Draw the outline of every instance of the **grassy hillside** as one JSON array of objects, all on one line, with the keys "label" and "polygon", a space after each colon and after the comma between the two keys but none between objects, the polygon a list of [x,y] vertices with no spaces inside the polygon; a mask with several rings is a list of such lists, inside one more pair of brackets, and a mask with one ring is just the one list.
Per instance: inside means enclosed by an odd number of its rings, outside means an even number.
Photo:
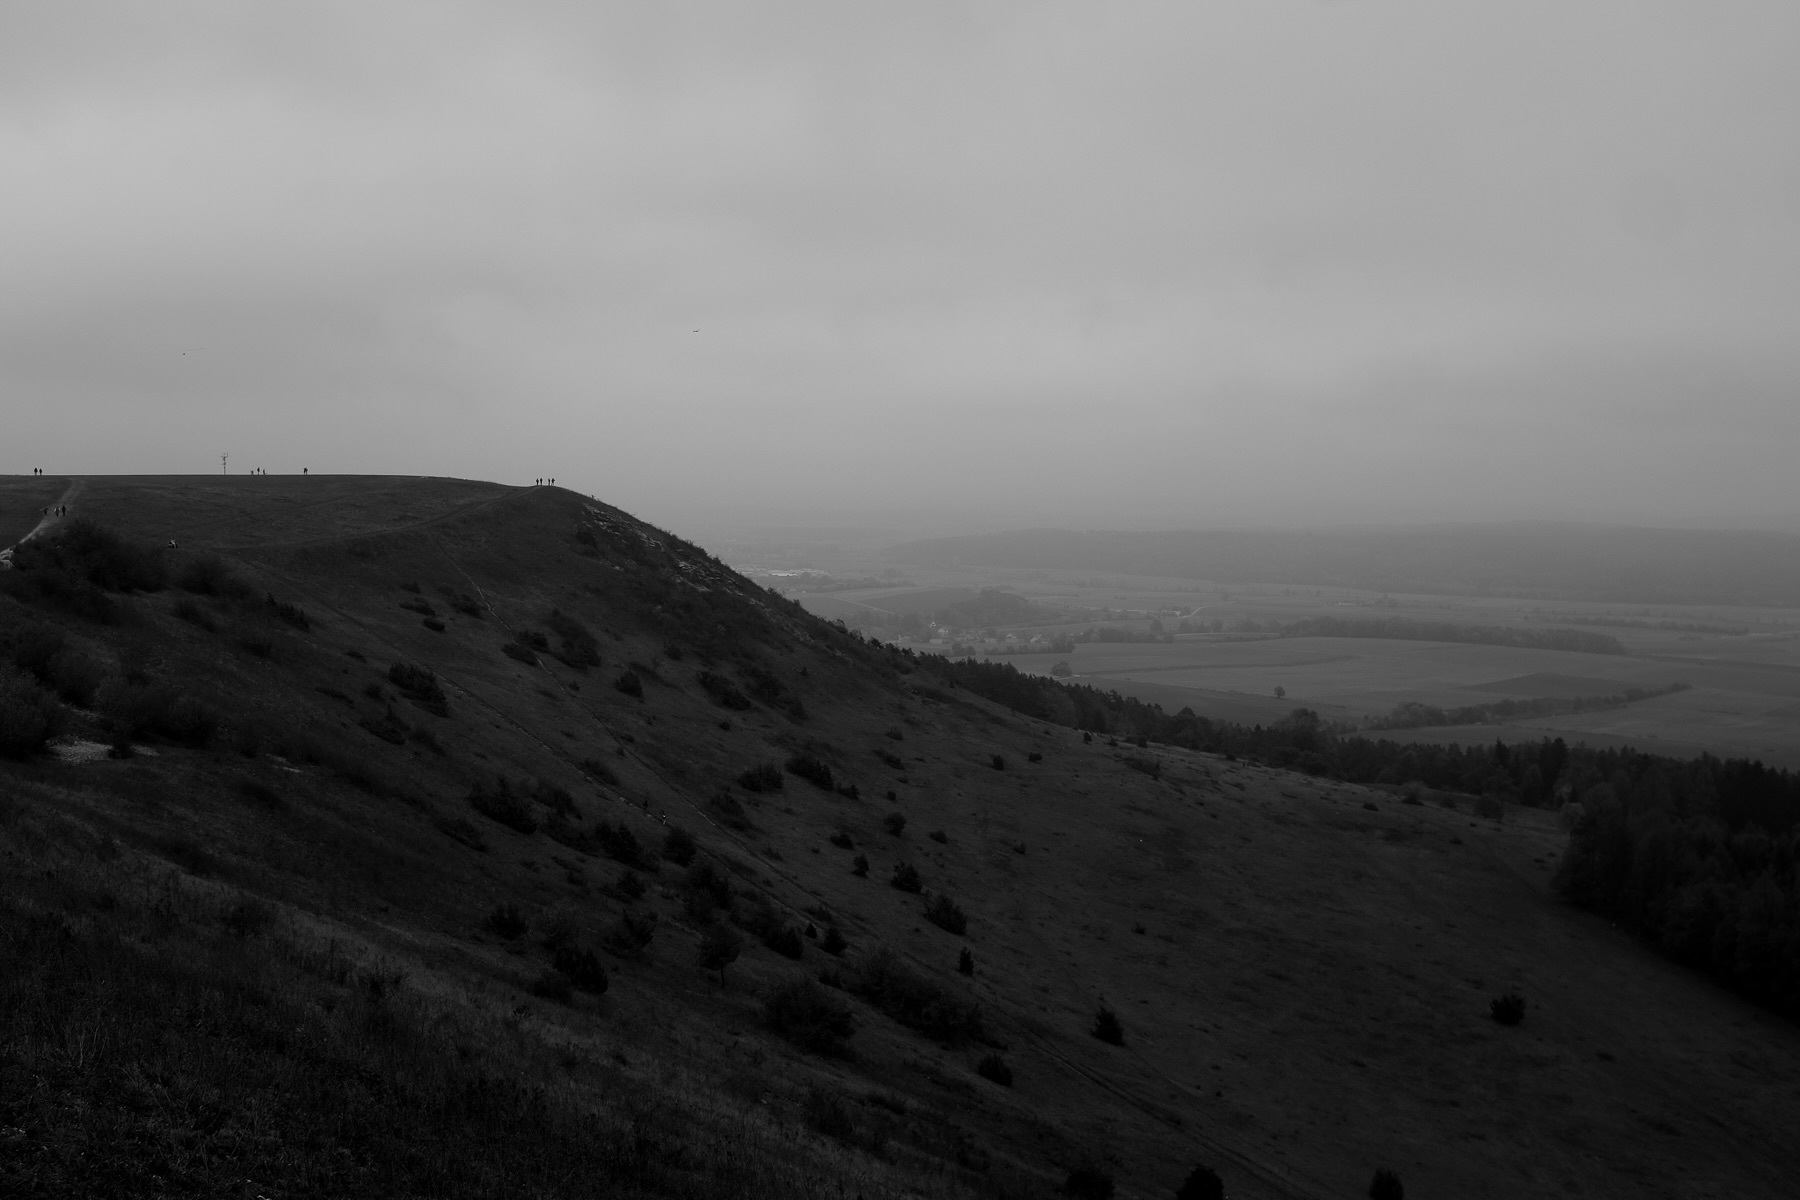
[{"label": "grassy hillside", "polygon": [[[692,545],[574,493],[448,480],[256,478],[86,480],[75,513],[160,553],[110,591],[92,581],[112,549],[28,545],[0,585],[0,631],[9,664],[0,713],[44,713],[59,726],[55,753],[21,747],[0,773],[0,1193],[49,1195],[1040,1196],[1065,1190],[1168,1197],[1203,1163],[1238,1197],[1360,1196],[1384,1166],[1416,1196],[1783,1196],[1795,1178],[1800,1034],[1552,899],[1548,882],[1566,838],[1549,814],[1513,809],[1500,821],[1168,747],[1123,747],[1021,717],[971,696],[741,580]],[[1509,992],[1527,1000],[1522,1024],[1495,1023],[1489,1003]],[[1119,1018],[1119,1045],[1090,1035],[1102,1008]],[[0,512],[24,505],[22,481],[0,485]]]}]

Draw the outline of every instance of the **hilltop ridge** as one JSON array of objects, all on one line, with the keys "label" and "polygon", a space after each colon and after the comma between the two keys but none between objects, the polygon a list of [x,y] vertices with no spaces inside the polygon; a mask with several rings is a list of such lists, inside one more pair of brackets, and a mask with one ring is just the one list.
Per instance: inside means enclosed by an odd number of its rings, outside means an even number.
[{"label": "hilltop ridge", "polygon": [[[75,558],[25,557],[0,594],[5,646],[42,645],[64,751],[0,762],[0,928],[8,971],[0,1071],[0,1183],[48,1194],[255,1190],[246,1194],[1042,1195],[1105,1175],[1121,1196],[1170,1196],[1198,1163],[1217,1171],[1234,1197],[1360,1195],[1377,1166],[1396,1169],[1413,1195],[1782,1195],[1800,1164],[1787,1140],[1800,1061],[1797,1032],[1554,900],[1547,881],[1566,836],[1551,813],[1514,809],[1502,820],[1171,746],[1128,746],[1011,712],[952,685],[929,664],[807,615],[676,536],[567,490],[435,478],[89,478],[74,516],[143,549],[162,574],[119,589],[82,584]],[[0,482],[0,520],[9,530],[55,480]],[[1515,990],[1531,1005],[1517,1029],[1489,1020],[1489,1000]],[[1121,1019],[1122,1045],[1089,1036],[1101,1008]],[[707,966],[707,940],[734,937],[739,957]]]}]

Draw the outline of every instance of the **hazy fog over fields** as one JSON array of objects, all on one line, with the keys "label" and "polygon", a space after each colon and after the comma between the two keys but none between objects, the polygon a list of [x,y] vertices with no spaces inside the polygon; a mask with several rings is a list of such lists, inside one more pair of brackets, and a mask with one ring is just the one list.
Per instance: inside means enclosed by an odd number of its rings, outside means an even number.
[{"label": "hazy fog over fields", "polygon": [[0,9],[0,472],[191,472],[248,469],[451,474],[519,482],[546,475],[674,526],[721,516],[931,512],[939,523],[1160,527],[1547,518],[1700,525],[1800,525],[1792,452],[1800,442],[1800,72],[1800,10],[1790,3],[1256,2],[1206,4],[846,5],[64,4]]}]

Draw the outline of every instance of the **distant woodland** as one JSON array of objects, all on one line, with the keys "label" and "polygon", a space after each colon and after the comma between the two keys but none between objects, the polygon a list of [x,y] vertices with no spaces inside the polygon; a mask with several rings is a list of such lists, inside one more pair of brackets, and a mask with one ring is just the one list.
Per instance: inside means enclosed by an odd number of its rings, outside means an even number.
[{"label": "distant woodland", "polygon": [[1185,708],[1178,714],[1115,692],[1021,673],[1009,664],[905,653],[906,658],[953,689],[964,689],[1033,717],[1143,744],[1152,741],[1251,759],[1345,782],[1399,786],[1414,783],[1444,792],[1472,794],[1478,814],[1500,816],[1507,803],[1561,808],[1571,816],[1571,837],[1556,880],[1565,898],[1633,929],[1663,953],[1792,1018],[1800,1021],[1800,774],[1711,756],[1682,760],[1625,749],[1570,747],[1561,738],[1517,745],[1410,745],[1333,730],[1309,709],[1298,709],[1277,724],[1251,726],[1208,720]]},{"label": "distant woodland", "polygon": [[1768,605],[1800,605],[1800,536],[1794,533],[1674,530],[1535,523],[1518,524],[1250,532],[1034,530],[918,541],[895,548],[892,558],[918,566],[1053,569],[1133,574],[1219,582],[1338,586],[1379,592],[1481,595],[1606,602]]}]

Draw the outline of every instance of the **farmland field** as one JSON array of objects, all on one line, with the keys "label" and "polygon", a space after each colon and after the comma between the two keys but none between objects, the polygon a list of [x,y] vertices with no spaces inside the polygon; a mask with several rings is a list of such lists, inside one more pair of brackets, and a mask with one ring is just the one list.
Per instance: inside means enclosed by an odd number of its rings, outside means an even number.
[{"label": "farmland field", "polygon": [[[1490,597],[1376,596],[1340,588],[1228,587],[1185,581],[994,570],[921,574],[914,565],[915,588],[799,596],[811,612],[856,622],[859,609],[925,613],[986,587],[1002,587],[1078,619],[996,632],[1078,634],[1099,625],[1146,633],[1155,619],[1173,642],[1082,642],[1070,653],[996,657],[1037,675],[1066,660],[1076,681],[1215,719],[1267,724],[1303,705],[1330,720],[1366,725],[1409,702],[1451,709],[1523,700],[1589,701],[1632,689],[1687,688],[1620,706],[1486,723],[1383,730],[1377,736],[1420,742],[1516,741],[1552,737],[1680,755],[1708,752],[1800,768],[1800,613],[1788,609],[1555,603]],[[1615,638],[1624,652],[1615,654],[1371,637],[1276,637],[1251,634],[1175,632],[1185,619],[1195,628],[1253,622],[1269,627],[1323,617],[1351,620],[1396,619],[1517,631],[1580,630]]]}]

